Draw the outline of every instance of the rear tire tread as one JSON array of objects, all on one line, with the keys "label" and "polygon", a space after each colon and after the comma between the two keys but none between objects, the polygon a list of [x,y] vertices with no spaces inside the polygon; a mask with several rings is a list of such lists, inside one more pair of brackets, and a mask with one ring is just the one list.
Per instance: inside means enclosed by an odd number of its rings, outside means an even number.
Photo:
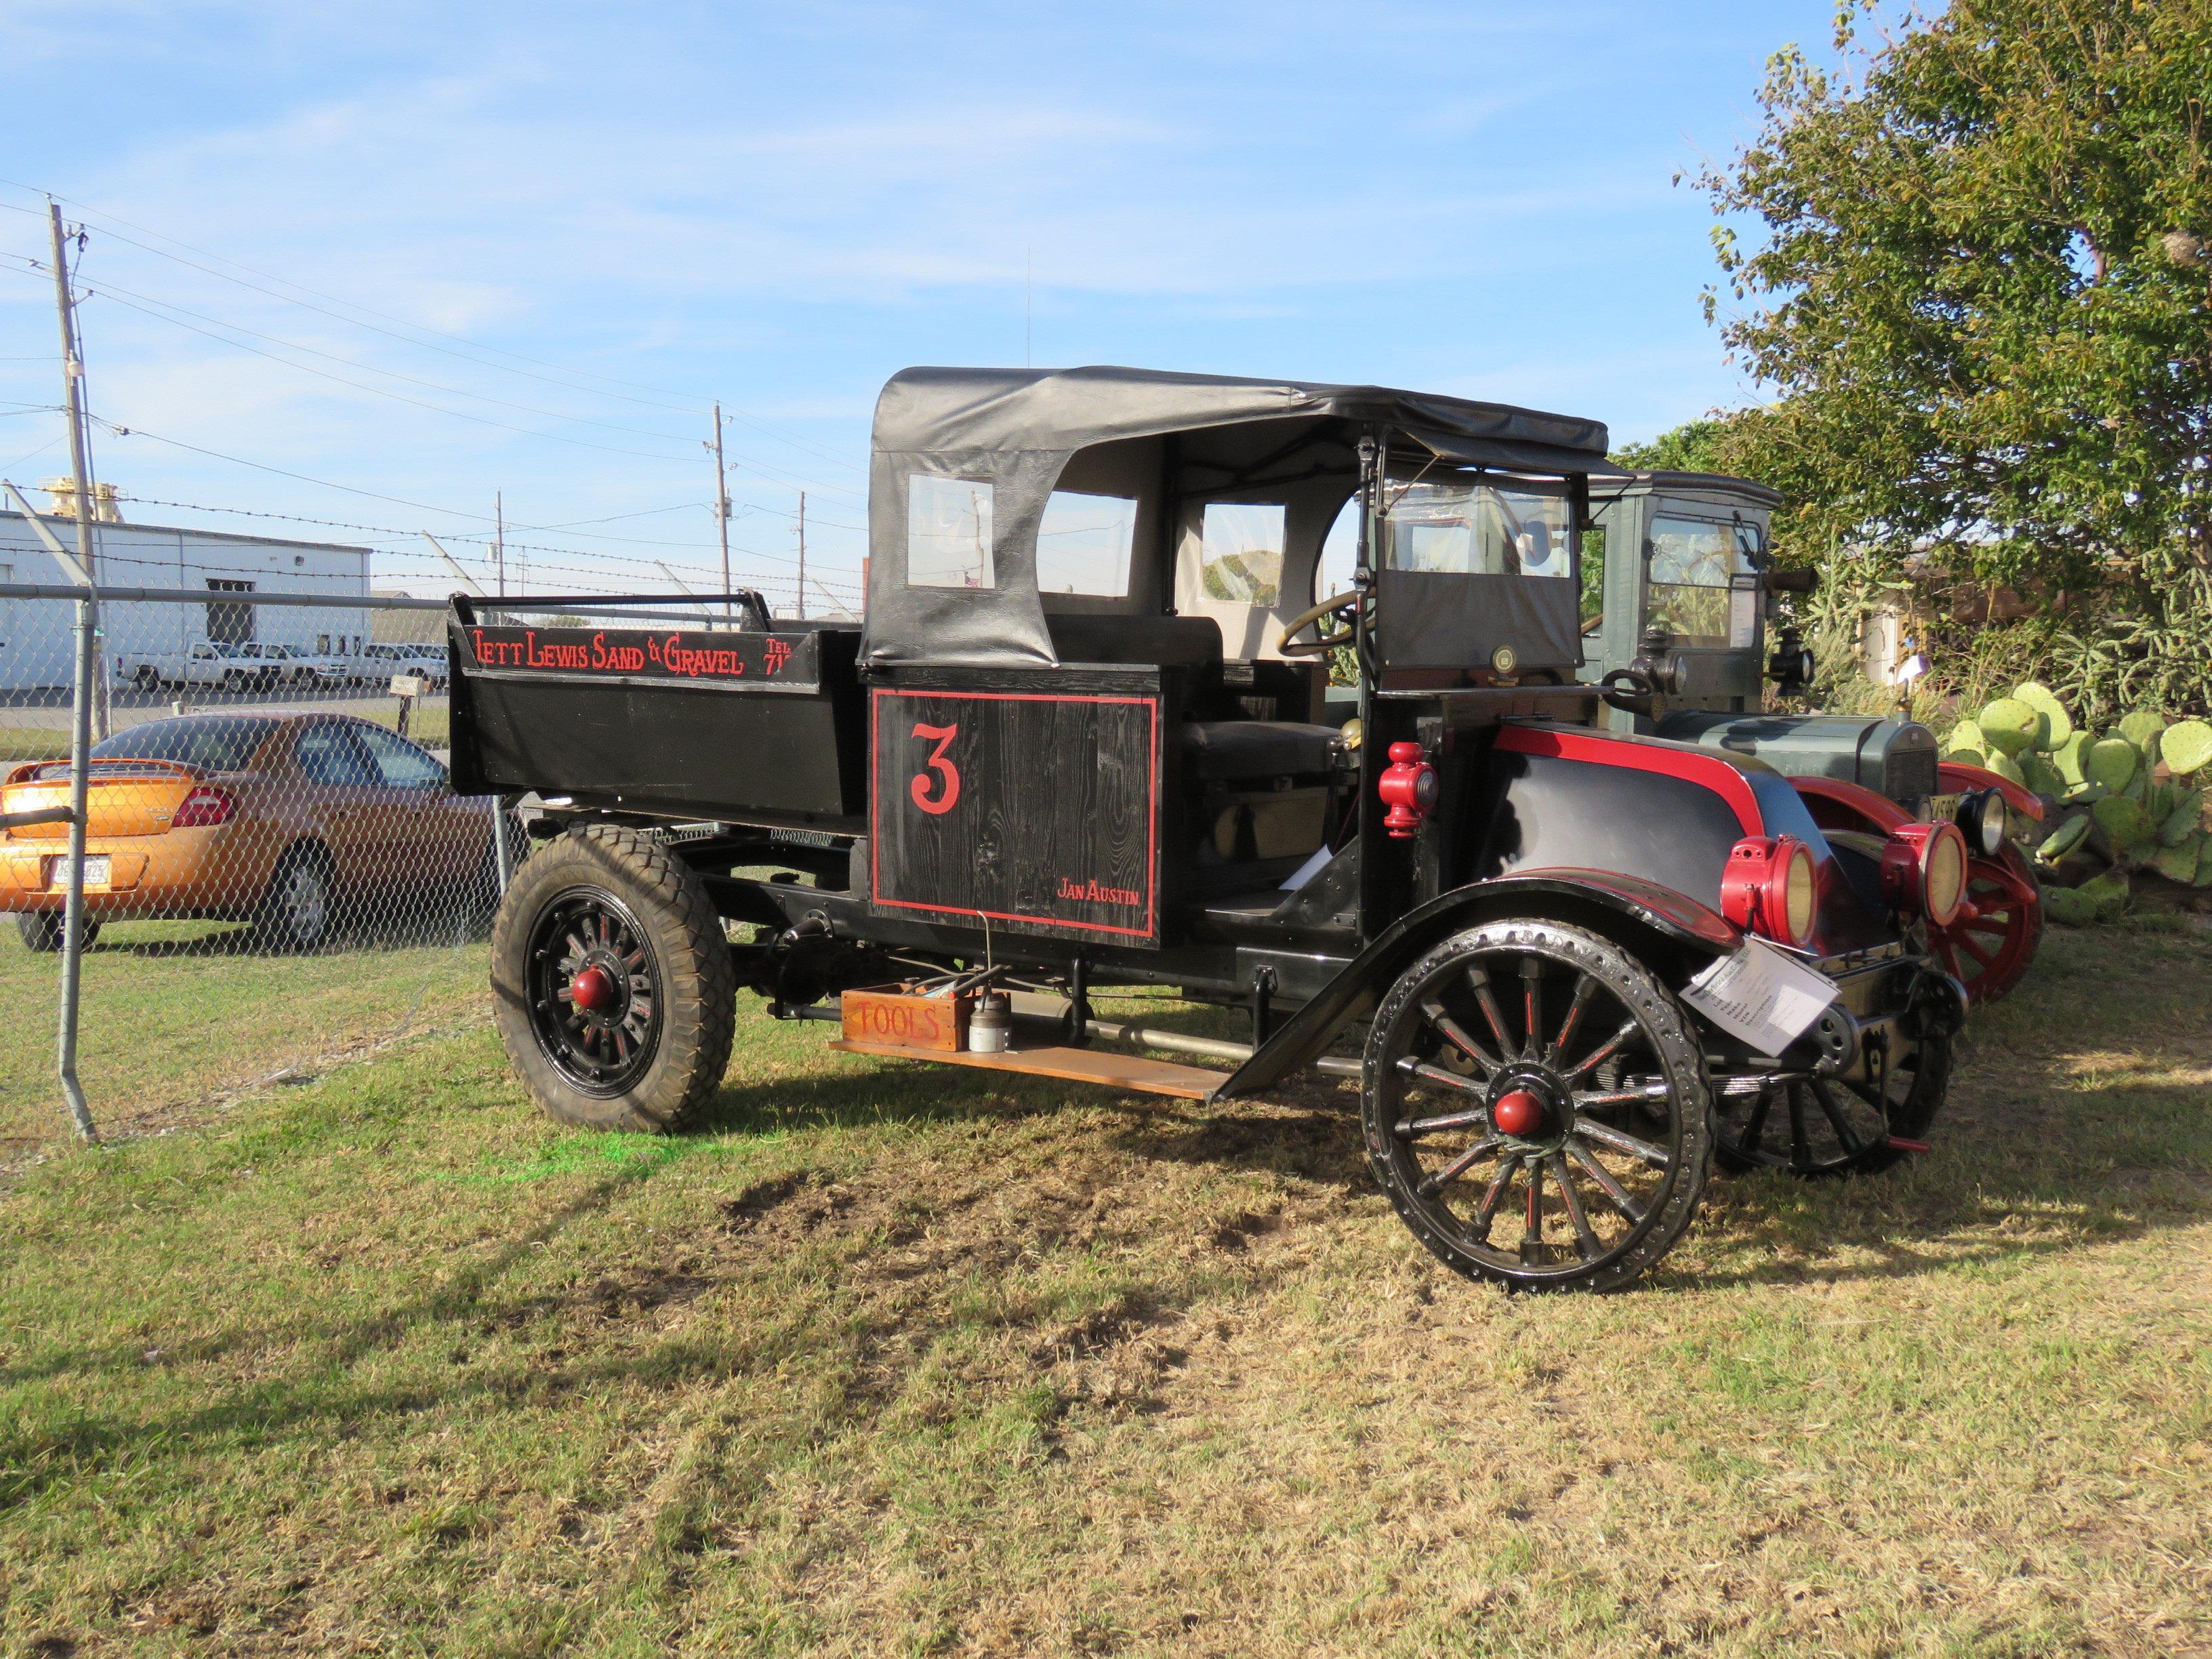
[{"label": "rear tire tread", "polygon": [[[621,826],[588,824],[536,848],[515,870],[493,921],[491,952],[495,1023],[517,1072],[534,1100],[550,1116],[575,1127],[653,1133],[673,1131],[713,1097],[727,1069],[734,1040],[736,975],[720,915],[696,874],[668,848],[647,834]],[[607,887],[629,902],[649,932],[673,931],[673,940],[655,939],[665,1003],[659,1052],[640,1086],[624,1095],[599,1099],[568,1087],[540,1054],[527,1014],[527,954],[532,927],[543,899],[580,881]]]}]

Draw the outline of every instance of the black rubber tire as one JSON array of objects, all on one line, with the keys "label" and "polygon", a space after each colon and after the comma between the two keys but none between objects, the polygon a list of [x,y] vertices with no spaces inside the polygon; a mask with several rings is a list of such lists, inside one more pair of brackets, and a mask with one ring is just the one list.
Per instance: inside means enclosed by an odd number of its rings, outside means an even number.
[{"label": "black rubber tire", "polygon": [[149,664],[142,664],[137,669],[134,677],[134,684],[140,690],[150,692],[159,689],[160,681],[157,671]]},{"label": "black rubber tire", "polygon": [[[735,1027],[736,975],[722,924],[698,876],[667,848],[641,831],[617,826],[578,826],[535,849],[514,872],[494,919],[490,952],[495,1023],[512,1063],[532,1098],[556,1120],[580,1127],[660,1133],[675,1129],[713,1097],[728,1067]],[[541,1045],[531,1010],[531,940],[541,915],[557,901],[580,890],[596,890],[616,899],[638,921],[659,984],[655,1049],[645,1072],[619,1093],[597,1094],[580,1087],[552,1062]]]},{"label": "black rubber tire", "polygon": [[[1679,1001],[1658,978],[1620,945],[1579,928],[1549,921],[1500,920],[1468,930],[1440,942],[1400,976],[1375,1012],[1365,1055],[1362,1103],[1363,1135],[1375,1176],[1407,1227],[1445,1265],[1465,1276],[1528,1291],[1614,1291],[1627,1287],[1663,1257],[1691,1224],[1708,1176],[1712,1152],[1712,1110],[1702,1048]],[[1598,980],[1600,989],[1641,1026],[1671,1096],[1668,1170],[1643,1215],[1594,1261],[1516,1268],[1478,1255],[1447,1208],[1420,1192],[1421,1166],[1410,1142],[1396,1131],[1398,1098],[1387,1079],[1426,989],[1455,964],[1504,951],[1540,959]]]},{"label": "black rubber tire", "polygon": [[[256,932],[265,945],[284,952],[306,953],[323,948],[338,933],[338,896],[330,854],[319,842],[299,842],[285,851],[253,915]],[[301,883],[312,883],[320,902],[312,907],[302,903],[295,888]]]},{"label": "black rubber tire", "polygon": [[[15,924],[20,940],[27,950],[41,954],[58,953],[63,949],[64,918],[61,911],[46,912],[21,912],[16,915]],[[83,943],[88,949],[96,941],[102,926],[100,921],[88,916],[83,926]]]}]

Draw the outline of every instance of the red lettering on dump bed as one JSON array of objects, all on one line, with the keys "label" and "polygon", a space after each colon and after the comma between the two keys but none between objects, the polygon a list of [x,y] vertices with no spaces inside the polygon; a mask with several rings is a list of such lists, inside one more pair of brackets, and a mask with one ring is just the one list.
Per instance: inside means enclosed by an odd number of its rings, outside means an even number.
[{"label": "red lettering on dump bed", "polygon": [[754,636],[728,643],[700,643],[682,633],[649,635],[617,630],[541,632],[534,629],[504,629],[471,626],[467,633],[477,663],[484,667],[537,669],[568,672],[619,674],[654,673],[690,680],[734,680],[781,673],[793,659],[797,647],[792,641]]}]

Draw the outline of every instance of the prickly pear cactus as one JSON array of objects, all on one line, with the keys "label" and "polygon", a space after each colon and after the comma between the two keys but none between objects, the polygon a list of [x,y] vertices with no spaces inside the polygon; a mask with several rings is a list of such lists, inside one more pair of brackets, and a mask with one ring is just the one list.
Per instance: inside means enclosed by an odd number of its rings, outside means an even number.
[{"label": "prickly pear cactus", "polygon": [[2193,718],[2173,721],[2153,708],[2129,711],[2102,732],[2087,729],[2043,683],[2027,680],[1978,710],[1966,710],[1943,742],[1948,755],[1987,769],[2031,790],[2046,804],[2039,825],[2016,816],[2014,828],[2044,884],[2045,914],[2055,922],[2080,926],[2124,914],[2138,897],[2152,893],[2170,902],[2176,889],[2212,890],[2212,787],[2200,788],[2212,775],[2212,720]]},{"label": "prickly pear cactus", "polygon": [[2035,746],[2046,751],[2054,750],[2069,740],[2074,732],[2074,725],[2069,714],[2052,691],[2039,682],[2029,681],[2015,688],[2012,695],[2014,699],[2028,705],[2045,717],[2043,735]]},{"label": "prickly pear cactus", "polygon": [[2118,735],[2134,745],[2147,762],[2157,758],[2159,741],[2166,724],[2162,716],[2149,711],[2137,710],[2123,716],[2118,724]]},{"label": "prickly pear cactus", "polygon": [[2081,890],[2046,885],[2042,895],[2046,914],[2052,921],[2069,927],[2087,926],[2097,920],[2097,903]]},{"label": "prickly pear cactus", "polygon": [[2203,799],[2191,792],[2172,806],[2161,821],[2158,839],[2166,847],[2178,846],[2201,830],[2203,814]]},{"label": "prickly pear cactus", "polygon": [[2124,788],[2133,778],[2138,768],[2139,757],[2134,746],[2123,738],[2109,737],[2099,739],[2088,746],[2083,759],[2083,770],[2087,781],[2109,791]]},{"label": "prickly pear cactus", "polygon": [[2027,749],[2044,747],[2049,729],[2046,717],[2033,705],[2014,696],[1992,701],[1977,717],[1977,722],[1993,751],[2012,757]]},{"label": "prickly pear cactus", "polygon": [[2186,720],[2167,727],[2160,738],[2160,755],[2170,774],[2178,777],[2191,775],[2212,762],[2212,725],[2200,720]]},{"label": "prickly pear cactus", "polygon": [[2200,864],[2203,842],[2202,834],[2193,833],[2179,844],[2161,846],[2151,860],[2152,866],[2168,879],[2182,884],[2193,884]]}]

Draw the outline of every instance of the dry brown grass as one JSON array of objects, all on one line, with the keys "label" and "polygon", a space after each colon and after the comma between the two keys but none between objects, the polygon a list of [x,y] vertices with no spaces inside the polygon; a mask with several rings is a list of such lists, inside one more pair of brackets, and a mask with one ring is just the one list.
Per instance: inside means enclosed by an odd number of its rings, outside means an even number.
[{"label": "dry brown grass", "polygon": [[2160,1655],[2212,1651],[2212,972],[2198,933],[2063,934],[2022,995],[1979,1024],[1935,1155],[1859,1186],[1717,1182],[1698,1227],[1648,1288],[1615,1298],[1509,1298],[1453,1279],[1410,1243],[1370,1186],[1335,1088],[1219,1111],[829,1056],[816,1029],[748,1024],[715,1125],[674,1144],[566,1135],[526,1114],[483,1038],[429,1045],[240,1112],[216,1130],[38,1172],[0,1210],[0,1632],[19,1650],[269,1652]]}]

